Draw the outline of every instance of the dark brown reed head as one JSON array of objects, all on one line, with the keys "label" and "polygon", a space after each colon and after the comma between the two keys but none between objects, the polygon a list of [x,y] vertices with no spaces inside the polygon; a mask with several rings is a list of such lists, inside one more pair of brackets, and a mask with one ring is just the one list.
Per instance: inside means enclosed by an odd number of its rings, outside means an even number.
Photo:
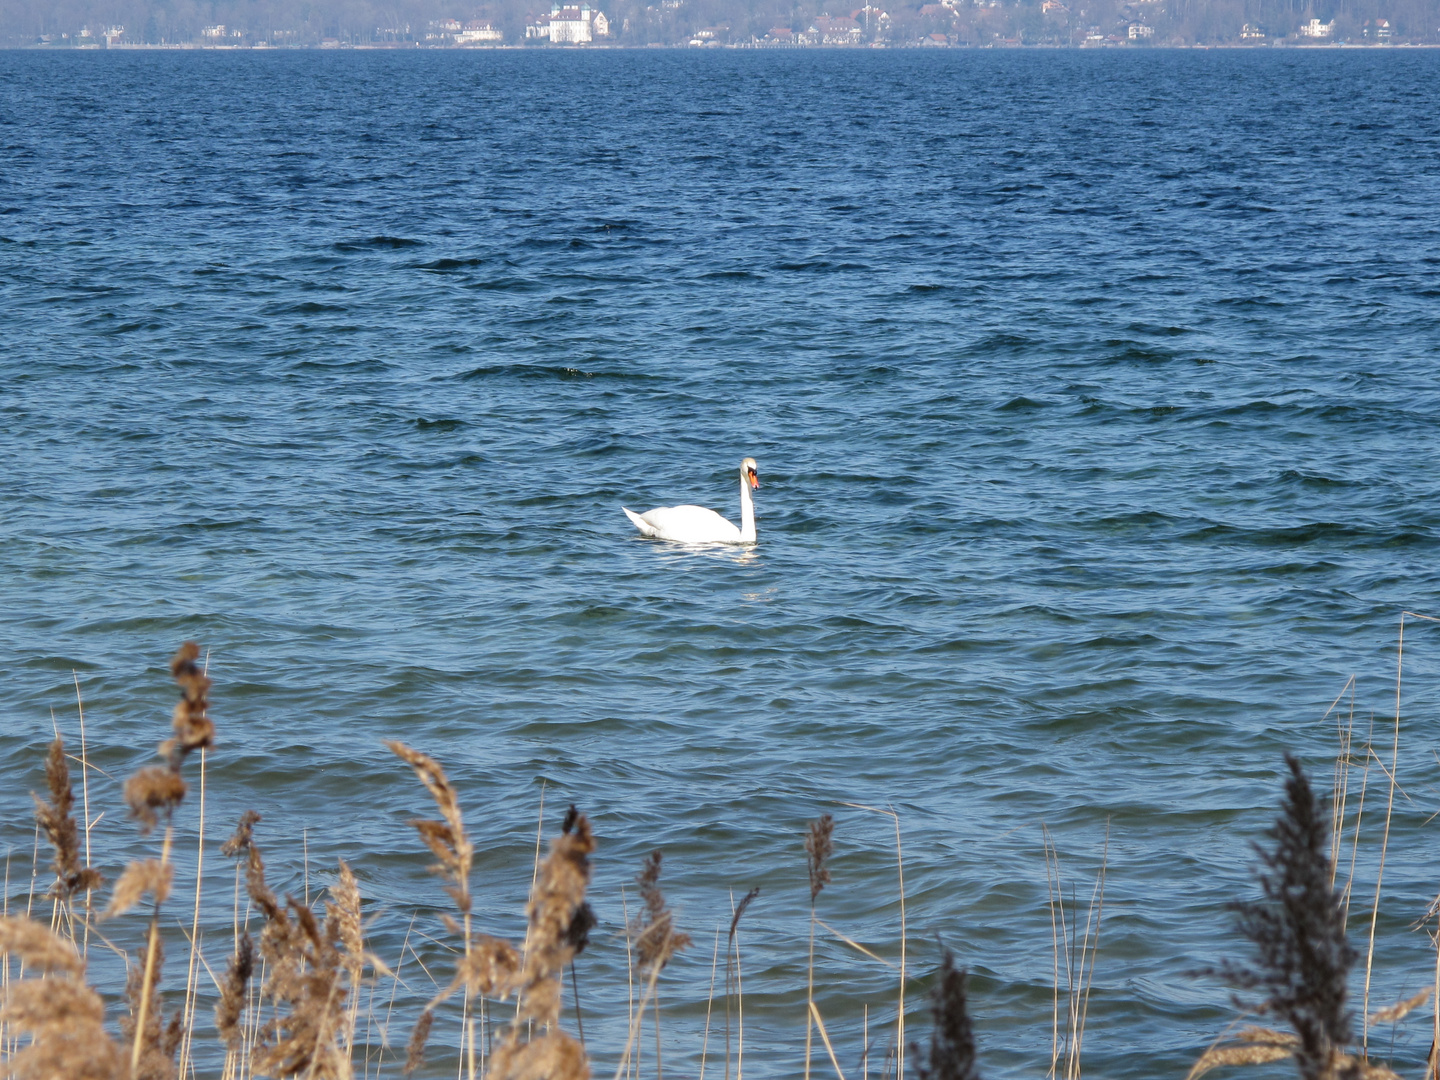
[{"label": "dark brown reed head", "polygon": [[832,839],[834,828],[833,816],[827,813],[817,820],[809,823],[806,835],[805,844],[812,906],[825,884],[831,882],[831,876],[826,864],[833,851]]},{"label": "dark brown reed head", "polygon": [[124,796],[132,816],[141,823],[142,832],[147,833],[158,824],[162,816],[168,821],[187,793],[187,784],[177,771],[161,766],[149,766],[139,770],[128,778],[124,787]]},{"label": "dark brown reed head", "polygon": [[104,882],[98,871],[82,865],[79,829],[72,815],[75,801],[62,738],[57,735],[46,756],[46,775],[49,800],[45,802],[32,793],[35,804],[35,816],[55,852],[53,866],[57,879],[50,892],[64,901],[77,893],[92,890]]},{"label": "dark brown reed head", "polygon": [[1245,964],[1225,963],[1211,974],[1220,974],[1241,990],[1259,990],[1263,996],[1247,1007],[1278,1016],[1296,1033],[1294,1057],[1304,1080],[1330,1080],[1352,1037],[1352,1018],[1346,1004],[1348,971],[1357,957],[1345,933],[1344,904],[1331,883],[1328,810],[1322,806],[1298,760],[1287,753],[1285,760],[1289,771],[1280,813],[1269,834],[1273,847],[1255,846],[1262,865],[1257,875],[1263,899],[1232,903],[1239,931],[1254,947],[1254,961]]},{"label": "dark brown reed head", "polygon": [[406,1061],[403,1070],[404,1075],[411,1075],[425,1064],[425,1048],[434,1020],[434,1012],[427,1008],[420,1016],[411,1034],[407,1047]]},{"label": "dark brown reed head", "polygon": [[246,885],[248,894],[267,919],[266,933],[288,934],[289,919],[277,896],[268,887],[265,875],[265,865],[259,848],[254,841],[253,827],[262,820],[261,814],[248,809],[241,815],[235,832],[221,847],[222,854],[234,858],[244,857],[246,865]]},{"label": "dark brown reed head", "polygon": [[673,914],[668,908],[659,881],[663,856],[658,849],[646,858],[636,879],[641,895],[643,905],[631,928],[641,965],[661,970],[676,952],[689,946],[692,938],[675,929]]},{"label": "dark brown reed head", "polygon": [[385,745],[411,767],[434,799],[443,821],[415,820],[412,824],[438,861],[431,869],[452,882],[447,888],[462,915],[469,914],[471,906],[469,878],[473,857],[473,848],[465,829],[457,792],[436,760],[395,740],[386,740]]},{"label": "dark brown reed head", "polygon": [[248,933],[242,932],[235,952],[230,959],[215,1010],[217,1033],[231,1051],[239,1051],[243,1036],[241,1021],[246,1005],[246,998],[249,982],[254,972],[255,951],[253,942]]},{"label": "dark brown reed head", "polygon": [[911,1051],[917,1080],[979,1080],[973,1026],[968,1012],[966,971],[955,967],[952,955],[948,949],[943,952],[941,965],[930,995],[934,1026],[928,1050],[911,1043]]},{"label": "dark brown reed head", "polygon": [[757,898],[761,891],[759,886],[750,889],[735,908],[729,930],[729,938],[732,942],[737,931],[740,920],[752,902]]},{"label": "dark brown reed head", "polygon": [[598,925],[598,919],[594,910],[590,903],[586,900],[576,911],[565,933],[565,939],[575,956],[582,954],[588,945],[590,932]]},{"label": "dark brown reed head", "polygon": [[186,641],[171,660],[171,673],[182,693],[181,701],[175,707],[172,721],[175,737],[161,744],[159,754],[166,759],[172,769],[178,772],[183,759],[196,749],[213,747],[215,727],[208,717],[208,691],[213,684],[197,662],[201,652],[197,643]]},{"label": "dark brown reed head", "polygon": [[221,853],[227,857],[234,858],[250,849],[253,838],[253,826],[263,820],[261,815],[257,811],[248,810],[241,814],[235,833],[221,846]]}]

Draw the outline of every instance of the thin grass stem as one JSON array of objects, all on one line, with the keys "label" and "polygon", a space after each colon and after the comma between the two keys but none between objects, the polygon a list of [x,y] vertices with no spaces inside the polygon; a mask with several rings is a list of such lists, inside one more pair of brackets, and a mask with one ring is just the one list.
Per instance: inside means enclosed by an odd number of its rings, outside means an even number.
[{"label": "thin grass stem", "polygon": [[702,1044],[702,1056],[699,1076],[699,1080],[704,1080],[708,1049],[708,1040],[710,1028],[713,1003],[713,994],[718,964],[718,951],[721,927],[717,924],[714,947],[712,958],[712,968],[707,999],[706,1019]]},{"label": "thin grass stem", "polygon": [[809,1009],[815,1025],[819,1031],[822,1039],[839,1080],[847,1080],[839,1064],[820,1013],[812,999],[809,1003]]}]

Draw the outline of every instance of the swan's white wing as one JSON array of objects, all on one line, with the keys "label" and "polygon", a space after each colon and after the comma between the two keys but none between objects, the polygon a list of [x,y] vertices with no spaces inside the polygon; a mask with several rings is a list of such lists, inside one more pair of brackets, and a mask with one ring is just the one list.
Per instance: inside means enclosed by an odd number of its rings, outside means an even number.
[{"label": "swan's white wing", "polygon": [[638,516],[627,510],[627,514],[644,535],[686,543],[740,543],[740,529],[713,510],[693,505],[681,506],[656,508]]}]

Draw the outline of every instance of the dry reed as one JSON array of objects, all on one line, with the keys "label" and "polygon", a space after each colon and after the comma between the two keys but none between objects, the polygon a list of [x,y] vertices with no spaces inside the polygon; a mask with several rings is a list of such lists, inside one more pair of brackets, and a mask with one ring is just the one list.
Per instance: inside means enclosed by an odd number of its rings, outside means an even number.
[{"label": "dry reed", "polygon": [[83,864],[81,856],[79,831],[72,814],[75,800],[62,738],[57,734],[46,756],[45,769],[49,798],[48,802],[33,794],[36,820],[54,849],[53,869],[57,878],[51,890],[63,903],[79,892],[89,892],[104,882],[101,873]]},{"label": "dry reed", "polygon": [[126,1072],[124,1055],[104,1028],[104,1005],[99,995],[84,982],[85,965],[72,944],[29,919],[6,916],[0,919],[0,954],[17,957],[39,977],[30,977],[9,983],[0,1012],[0,1025],[17,1035],[29,1036],[28,1046],[10,1048],[3,1066],[8,1075],[23,1080],[119,1080]]},{"label": "dry reed", "polygon": [[927,1051],[916,1043],[911,1046],[917,1080],[979,1080],[974,1032],[968,1008],[967,977],[965,970],[955,968],[953,954],[946,948],[930,997],[934,1026]]},{"label": "dry reed", "polygon": [[[125,799],[144,832],[166,826],[158,858],[136,859],[118,878],[103,917],[113,919],[149,902],[151,926],[139,959],[127,965],[127,1012],[118,1019],[130,1052],[106,1032],[103,999],[86,983],[79,914],[64,907],[101,880],[82,846],[68,761],[58,730],[45,756],[47,798],[34,797],[37,831],[53,849],[53,923],[71,938],[24,918],[0,917],[0,953],[6,957],[0,1024],[0,1060],[4,1074],[35,1080],[175,1080],[187,1080],[188,1044],[196,1026],[195,991],[187,974],[184,1008],[167,1012],[162,991],[164,956],[158,913],[176,887],[170,835],[188,790],[180,769],[189,754],[215,743],[208,712],[210,680],[197,664],[198,648],[187,642],[171,665],[182,694],[159,764],[140,769],[125,784]],[[516,999],[514,1021],[498,1029],[484,1071],[487,1080],[585,1080],[589,1077],[574,960],[587,946],[598,920],[588,898],[595,841],[590,822],[572,806],[546,857],[535,861],[523,946],[473,931],[470,877],[476,852],[465,828],[458,793],[436,760],[397,742],[387,744],[423,782],[439,810],[439,820],[414,822],[463,923],[445,915],[446,926],[465,943],[450,978],[439,978],[408,1043],[405,1071],[420,1068],[439,1005],[464,991],[459,1071],[475,1077],[477,1040],[470,1004],[477,1001],[483,1030],[485,1002]],[[1225,968],[1237,985],[1262,991],[1261,1011],[1283,1018],[1294,1032],[1250,1027],[1208,1049],[1194,1064],[1192,1078],[1216,1068],[1292,1059],[1306,1078],[1387,1080],[1395,1073],[1350,1051],[1348,1029],[1333,1016],[1342,1006],[1345,890],[1336,890],[1344,827],[1353,816],[1357,849],[1366,784],[1352,813],[1354,680],[1330,708],[1351,691],[1350,719],[1337,719],[1340,748],[1327,816],[1312,792],[1306,812],[1293,761],[1286,805],[1264,858],[1263,902],[1239,907],[1242,928],[1260,955],[1250,968]],[[226,1080],[269,1075],[306,1080],[349,1080],[359,1069],[357,1034],[366,968],[401,981],[366,951],[359,883],[342,860],[321,911],[305,899],[275,895],[253,833],[260,815],[248,812],[222,851],[239,860],[248,896],[265,923],[253,940],[236,911],[234,952],[215,984],[214,1032],[225,1048]],[[1095,970],[1108,860],[1101,864],[1084,927],[1072,898],[1067,909],[1054,842],[1045,834],[1055,965],[1052,1071],[1076,1078]],[[624,926],[640,984],[627,1015],[628,1035],[616,1075],[640,1075],[638,1042],[653,1005],[656,1080],[663,1080],[658,979],[676,952],[688,945],[660,888],[662,858],[656,851],[637,875],[642,907]],[[970,1080],[978,1074],[965,975],[947,950],[929,1000],[935,1024],[927,1044],[896,1042],[887,1072],[902,1080],[907,1050],[918,1080]],[[815,927],[820,926],[868,960],[891,962],[817,918],[817,898],[831,880],[834,821],[828,813],[807,826],[805,839],[810,905],[804,1073],[812,1071],[812,1036],[818,1032],[836,1076],[845,1080],[836,1039],[816,1003]],[[742,1015],[736,1080],[743,1070],[743,1012],[738,930],[758,888],[733,905],[726,947],[726,1077],[730,1077],[732,1003]],[[900,902],[898,1037],[905,1031],[906,915],[900,824],[896,811],[862,807],[894,821]],[[1367,1016],[1365,1027],[1413,1018],[1434,993],[1430,987]],[[577,1041],[561,1029],[565,967],[575,989]],[[1399,675],[1391,765],[1368,753],[1390,780],[1392,809],[1399,731]],[[717,928],[701,1058],[704,1070],[720,945]],[[191,974],[202,966],[198,882],[191,940]],[[868,1004],[861,1036],[861,1076],[870,1071]],[[1062,968],[1068,985],[1063,1038],[1058,1005]],[[20,960],[25,978],[11,979],[8,957]],[[1440,933],[1435,933],[1436,973],[1440,978]],[[1379,847],[1383,872],[1389,821]],[[1432,1022],[1440,1037],[1440,1006]]]},{"label": "dry reed", "polygon": [[738,930],[741,920],[750,906],[760,893],[760,887],[752,887],[733,910],[727,940],[726,997],[726,1080],[730,1080],[731,1044],[731,997],[735,995],[738,1018],[738,1033],[737,1080],[743,1074],[739,1064],[743,1061],[743,996],[740,980],[740,960]]},{"label": "dry reed", "polygon": [[814,1001],[814,949],[817,899],[824,886],[832,880],[827,864],[833,849],[834,818],[828,813],[808,824],[805,839],[810,896],[811,917],[809,931],[807,978],[807,1008],[804,1077],[809,1080],[812,1061],[812,1044],[813,1018],[819,1016]]}]

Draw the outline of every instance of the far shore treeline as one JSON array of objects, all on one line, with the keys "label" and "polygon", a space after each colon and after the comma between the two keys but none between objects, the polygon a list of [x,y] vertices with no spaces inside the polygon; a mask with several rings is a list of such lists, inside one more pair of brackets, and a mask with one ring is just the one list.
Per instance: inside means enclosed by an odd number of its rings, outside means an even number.
[{"label": "far shore treeline", "polygon": [[559,46],[536,34],[552,9],[551,0],[0,0],[0,46],[57,50],[156,47],[305,48],[624,47],[980,47],[1033,46],[1058,48],[1241,45],[1253,47],[1367,45],[1379,48],[1440,43],[1440,0],[871,0],[592,0],[609,25],[588,44]]}]

